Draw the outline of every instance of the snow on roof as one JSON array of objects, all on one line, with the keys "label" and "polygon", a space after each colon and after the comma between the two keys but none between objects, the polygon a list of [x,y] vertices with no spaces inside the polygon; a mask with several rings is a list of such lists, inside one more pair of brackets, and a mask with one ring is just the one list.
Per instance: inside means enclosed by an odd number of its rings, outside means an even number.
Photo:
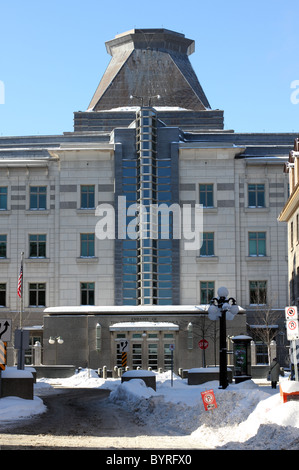
[{"label": "snow on roof", "polygon": [[190,313],[194,314],[199,313],[207,313],[208,305],[174,305],[160,306],[156,305],[130,306],[91,306],[87,305],[85,306],[67,306],[47,307],[44,311],[45,314],[62,314],[60,315],[69,314],[114,314],[143,314],[152,313],[156,314],[175,313]]},{"label": "snow on roof", "polygon": [[134,377],[138,378],[141,377],[154,376],[155,378],[156,374],[154,372],[142,369],[138,369],[140,370],[135,370],[127,371],[122,374],[122,377]]}]

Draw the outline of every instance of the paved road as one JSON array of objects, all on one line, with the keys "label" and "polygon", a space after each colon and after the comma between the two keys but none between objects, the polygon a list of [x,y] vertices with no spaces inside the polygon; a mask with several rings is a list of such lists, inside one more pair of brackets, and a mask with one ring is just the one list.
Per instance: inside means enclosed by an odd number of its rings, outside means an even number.
[{"label": "paved road", "polygon": [[164,432],[159,432],[141,423],[136,422],[136,418],[124,408],[117,405],[108,400],[110,390],[88,388],[84,389],[79,388],[65,389],[56,389],[55,394],[41,397],[47,408],[46,412],[33,418],[0,425],[0,450],[33,450],[84,449],[179,449],[196,448],[187,436],[169,436]]}]

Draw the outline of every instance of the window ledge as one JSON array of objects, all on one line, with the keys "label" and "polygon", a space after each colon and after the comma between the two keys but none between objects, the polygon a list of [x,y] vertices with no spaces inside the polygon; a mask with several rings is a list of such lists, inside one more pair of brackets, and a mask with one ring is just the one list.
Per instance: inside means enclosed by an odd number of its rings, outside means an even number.
[{"label": "window ledge", "polygon": [[271,261],[271,257],[269,256],[248,256],[244,259],[247,261],[256,261],[260,262],[265,261]]},{"label": "window ledge", "polygon": [[28,215],[48,215],[50,212],[50,210],[46,209],[27,209],[29,210],[25,210],[25,214]]},{"label": "window ledge", "polygon": [[203,207],[202,210],[203,208],[203,213],[212,213],[210,214],[216,213],[218,212],[218,208],[216,207]]},{"label": "window ledge", "polygon": [[270,209],[269,207],[246,207],[245,209],[244,207],[244,212],[249,213],[253,212],[256,213],[267,213],[271,210]]},{"label": "window ledge", "polygon": [[5,210],[1,209],[0,212],[0,216],[3,215],[11,215],[12,213],[12,211],[10,210]]},{"label": "window ledge", "polygon": [[9,263],[10,261],[10,259],[8,258],[0,258],[0,263]]},{"label": "window ledge", "polygon": [[80,215],[95,215],[95,212],[96,208],[78,208],[76,211],[77,214]]},{"label": "window ledge", "polygon": [[197,256],[196,258],[196,262],[218,262],[220,257],[212,255],[214,256]]},{"label": "window ledge", "polygon": [[26,258],[25,261],[26,263],[30,262],[28,263],[37,263],[39,262],[44,263],[48,263],[50,262],[50,258],[38,257],[29,257],[31,258]]},{"label": "window ledge", "polygon": [[37,305],[28,305],[27,309],[28,308],[31,308],[45,310],[43,309],[47,308],[47,306]]},{"label": "window ledge", "polygon": [[76,260],[77,263],[98,263],[99,259],[98,257],[77,257]]}]

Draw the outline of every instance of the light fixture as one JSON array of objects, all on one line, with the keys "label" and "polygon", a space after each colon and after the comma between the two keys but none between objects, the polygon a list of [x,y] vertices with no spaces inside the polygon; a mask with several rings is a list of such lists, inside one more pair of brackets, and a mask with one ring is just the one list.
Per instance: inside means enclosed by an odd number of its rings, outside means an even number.
[{"label": "light fixture", "polygon": [[233,320],[235,316],[239,311],[239,307],[236,303],[236,301],[233,297],[228,298],[229,293],[227,287],[220,287],[217,292],[219,297],[214,297],[211,301],[208,310],[208,316],[210,320],[214,321],[220,319],[220,333],[219,338],[220,342],[219,346],[220,358],[219,364],[220,362],[219,376],[220,388],[224,389],[228,386],[227,369],[227,357],[226,334],[226,320]]},{"label": "light fixture", "polygon": [[51,336],[49,339],[49,343],[51,344],[55,344],[55,341],[59,342],[57,343],[59,344],[63,344],[64,342],[64,341],[61,336],[55,337]]}]

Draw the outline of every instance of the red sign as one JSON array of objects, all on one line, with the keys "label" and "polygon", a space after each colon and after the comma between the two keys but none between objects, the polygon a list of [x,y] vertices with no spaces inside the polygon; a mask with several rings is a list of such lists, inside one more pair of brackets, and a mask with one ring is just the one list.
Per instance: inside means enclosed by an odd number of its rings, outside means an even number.
[{"label": "red sign", "polygon": [[217,405],[213,390],[212,389],[207,391],[201,392],[202,399],[204,404],[205,410],[211,410],[217,408]]},{"label": "red sign", "polygon": [[208,345],[208,341],[204,339],[203,339],[199,341],[198,344],[199,348],[202,349],[207,349]]}]

